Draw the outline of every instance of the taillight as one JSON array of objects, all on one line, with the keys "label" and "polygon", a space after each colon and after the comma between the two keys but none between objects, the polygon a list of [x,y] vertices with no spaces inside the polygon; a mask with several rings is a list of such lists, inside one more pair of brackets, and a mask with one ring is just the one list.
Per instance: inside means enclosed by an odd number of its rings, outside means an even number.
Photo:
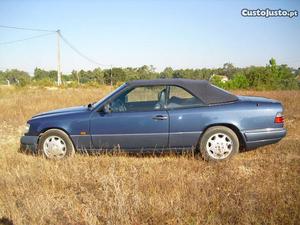
[{"label": "taillight", "polygon": [[276,115],[274,122],[277,123],[284,123],[284,117],[282,113],[278,112]]}]

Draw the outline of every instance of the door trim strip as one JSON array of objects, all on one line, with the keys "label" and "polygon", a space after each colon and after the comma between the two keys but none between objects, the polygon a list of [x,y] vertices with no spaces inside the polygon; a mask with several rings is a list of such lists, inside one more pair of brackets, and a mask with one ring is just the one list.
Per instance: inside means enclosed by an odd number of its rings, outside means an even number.
[{"label": "door trim strip", "polygon": [[163,133],[138,133],[122,134],[97,134],[87,135],[89,134],[83,135],[69,135],[73,137],[88,136],[133,136],[133,135],[135,136],[142,135],[140,136],[145,135],[143,136],[150,135],[167,135],[172,134],[170,135],[176,134],[174,135],[179,134],[200,134],[203,132],[201,131],[189,131],[185,132],[179,132]]}]

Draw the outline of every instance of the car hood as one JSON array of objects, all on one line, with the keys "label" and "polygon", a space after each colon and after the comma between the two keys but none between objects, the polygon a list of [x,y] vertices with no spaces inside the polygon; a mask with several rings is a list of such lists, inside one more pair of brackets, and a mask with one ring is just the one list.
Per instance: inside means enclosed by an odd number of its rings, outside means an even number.
[{"label": "car hood", "polygon": [[84,112],[88,110],[88,107],[86,106],[78,106],[74,107],[71,107],[59,109],[46,112],[41,113],[34,116],[31,118],[44,117],[44,116],[61,115],[71,114],[73,113]]}]

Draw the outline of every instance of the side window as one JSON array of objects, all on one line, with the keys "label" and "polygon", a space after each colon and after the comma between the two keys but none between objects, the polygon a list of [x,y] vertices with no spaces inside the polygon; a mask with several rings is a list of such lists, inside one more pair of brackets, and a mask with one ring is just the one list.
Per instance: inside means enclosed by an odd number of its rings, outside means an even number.
[{"label": "side window", "polygon": [[161,86],[150,86],[148,87],[138,87],[134,89],[127,94],[127,101],[128,103],[141,102],[154,102],[158,100],[158,94],[165,88]]},{"label": "side window", "polygon": [[143,87],[137,87],[124,94],[120,96],[111,103],[111,108],[112,112],[120,112],[141,111],[147,111],[158,110],[163,109],[165,105],[166,95],[166,87],[164,86],[147,86]]},{"label": "side window", "polygon": [[170,86],[169,98],[167,102],[167,108],[173,109],[176,108],[187,108],[192,107],[203,106],[204,104],[200,99],[194,96],[188,92],[184,89],[180,87],[176,86]]}]

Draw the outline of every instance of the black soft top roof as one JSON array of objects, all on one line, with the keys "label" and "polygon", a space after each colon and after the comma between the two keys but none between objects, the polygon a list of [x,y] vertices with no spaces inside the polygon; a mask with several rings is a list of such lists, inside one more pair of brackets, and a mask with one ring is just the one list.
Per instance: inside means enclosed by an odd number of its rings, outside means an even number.
[{"label": "black soft top roof", "polygon": [[238,100],[238,98],[234,95],[209,83],[208,81],[204,80],[198,80],[175,78],[177,79],[167,79],[145,80],[136,80],[127,82],[127,85],[132,87],[141,86],[165,85],[173,85],[181,87],[185,89],[203,101],[204,103],[209,104],[214,104],[230,102]]}]

